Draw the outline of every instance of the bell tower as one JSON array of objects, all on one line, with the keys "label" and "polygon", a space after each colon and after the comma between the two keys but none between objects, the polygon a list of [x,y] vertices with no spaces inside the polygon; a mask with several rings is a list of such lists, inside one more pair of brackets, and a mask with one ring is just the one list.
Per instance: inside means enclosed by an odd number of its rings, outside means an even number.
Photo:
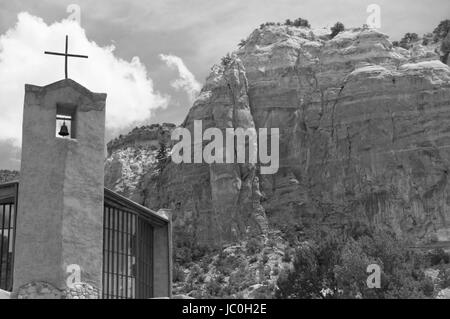
[{"label": "bell tower", "polygon": [[92,296],[99,296],[102,285],[103,211],[104,201],[104,162],[105,108],[106,94],[92,92],[70,79],[66,79],[43,87],[26,84],[23,118],[23,133],[21,171],[19,191],[13,291],[20,298],[35,297],[64,298],[64,294],[71,290],[68,284],[69,276],[77,275],[83,283],[87,283]]}]

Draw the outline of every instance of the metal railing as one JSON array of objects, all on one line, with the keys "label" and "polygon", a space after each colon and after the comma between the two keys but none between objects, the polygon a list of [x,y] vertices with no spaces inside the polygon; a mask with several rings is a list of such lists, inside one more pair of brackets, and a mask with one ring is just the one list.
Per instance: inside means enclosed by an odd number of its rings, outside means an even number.
[{"label": "metal railing", "polygon": [[153,297],[153,229],[152,222],[147,217],[144,211],[115,195],[111,198],[111,194],[105,193],[103,252],[103,299],[145,299]]},{"label": "metal railing", "polygon": [[18,183],[15,182],[11,183],[0,185],[0,289],[8,291],[12,291],[13,279],[13,268],[15,235],[16,215],[17,197]]}]

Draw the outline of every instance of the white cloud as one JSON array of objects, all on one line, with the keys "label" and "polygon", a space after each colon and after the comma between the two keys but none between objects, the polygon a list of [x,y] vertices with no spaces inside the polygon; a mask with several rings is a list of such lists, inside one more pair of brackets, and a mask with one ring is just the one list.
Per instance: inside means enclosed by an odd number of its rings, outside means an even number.
[{"label": "white cloud", "polygon": [[201,84],[196,80],[194,75],[188,69],[181,58],[173,55],[168,55],[160,54],[160,58],[171,68],[177,70],[179,75],[179,78],[171,83],[174,88],[180,90],[184,90],[188,95],[192,103],[202,88]]},{"label": "white cloud", "polygon": [[145,67],[136,56],[129,62],[114,56],[114,46],[101,47],[94,42],[88,40],[84,30],[76,22],[65,20],[48,25],[40,18],[23,12],[18,15],[18,23],[0,37],[0,140],[13,140],[16,147],[21,144],[21,130],[23,103],[24,84],[46,85],[61,80],[64,76],[64,57],[44,55],[44,51],[52,51],[63,52],[65,43],[65,35],[69,34],[69,53],[89,55],[89,59],[69,59],[69,77],[95,92],[103,92],[108,94],[106,113],[106,126],[111,131],[118,131],[143,121],[149,118],[153,109],[167,106],[169,99],[154,90],[152,81],[149,77]]}]

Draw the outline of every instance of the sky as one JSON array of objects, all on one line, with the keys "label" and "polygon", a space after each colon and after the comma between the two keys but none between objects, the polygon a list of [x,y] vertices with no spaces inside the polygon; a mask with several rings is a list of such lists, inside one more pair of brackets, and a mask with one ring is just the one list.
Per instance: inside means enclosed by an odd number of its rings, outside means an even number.
[{"label": "sky", "polygon": [[[210,70],[212,65],[219,62],[221,57],[237,48],[237,44],[263,22],[279,22],[300,17],[308,19],[312,27],[330,27],[339,20],[347,27],[363,26],[369,14],[366,10],[370,4],[377,4],[381,9],[381,31],[387,34],[394,40],[398,40],[405,32],[415,32],[421,35],[432,31],[440,21],[450,17],[450,1],[446,0],[368,0],[151,0],[0,0],[0,169],[18,169],[20,164],[21,124],[23,102],[24,84],[46,85],[64,78],[64,58],[44,55],[43,51],[62,51],[64,47],[64,35],[69,34],[69,49],[72,53],[89,55],[89,60],[73,59],[69,62],[69,77],[93,91],[108,93],[107,108],[107,140],[136,126],[166,122],[180,124],[184,119]],[[74,4],[81,10],[68,10]]]}]

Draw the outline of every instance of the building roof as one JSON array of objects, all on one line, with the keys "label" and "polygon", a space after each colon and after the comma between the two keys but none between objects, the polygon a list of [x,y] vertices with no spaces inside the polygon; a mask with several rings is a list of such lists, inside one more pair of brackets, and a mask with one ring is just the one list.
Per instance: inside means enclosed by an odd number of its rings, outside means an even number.
[{"label": "building roof", "polygon": [[[108,205],[132,212],[138,211],[142,217],[146,218],[151,223],[158,226],[162,226],[169,223],[170,217],[165,214],[161,212],[157,212],[139,204],[105,187],[104,192],[104,200]],[[17,194],[17,188],[19,184],[19,181],[11,181],[9,182],[0,184],[0,204],[3,201],[14,201]]]}]

